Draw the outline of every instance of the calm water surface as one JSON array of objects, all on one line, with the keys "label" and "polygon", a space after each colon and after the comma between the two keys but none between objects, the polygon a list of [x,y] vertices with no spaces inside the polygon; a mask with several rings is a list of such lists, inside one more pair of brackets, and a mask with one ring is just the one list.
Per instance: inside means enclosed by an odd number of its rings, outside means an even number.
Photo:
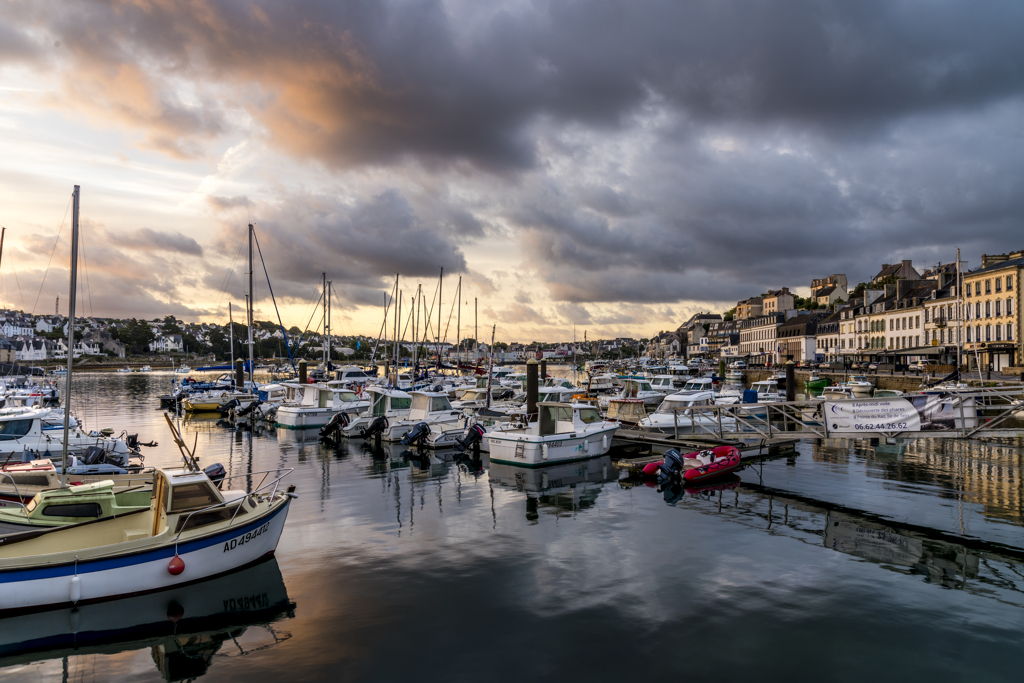
[{"label": "calm water surface", "polygon": [[[897,447],[842,440],[801,442],[796,454],[747,468],[725,488],[694,494],[659,491],[621,479],[609,457],[533,471],[486,463],[479,470],[435,457],[426,462],[407,459],[399,446],[376,458],[360,441],[332,450],[285,430],[252,434],[205,417],[182,421],[204,464],[221,462],[233,473],[283,466],[296,468],[288,479],[298,490],[275,560],[229,577],[157,595],[0,621],[0,676],[4,681],[319,680],[557,681],[702,680],[1020,680],[1024,649],[1024,545],[1022,514],[1024,451],[1020,443],[918,441]],[[81,374],[76,382],[76,408],[89,427],[122,427],[161,444],[148,452],[147,464],[175,465],[178,460],[155,396],[169,389],[171,374]]]}]

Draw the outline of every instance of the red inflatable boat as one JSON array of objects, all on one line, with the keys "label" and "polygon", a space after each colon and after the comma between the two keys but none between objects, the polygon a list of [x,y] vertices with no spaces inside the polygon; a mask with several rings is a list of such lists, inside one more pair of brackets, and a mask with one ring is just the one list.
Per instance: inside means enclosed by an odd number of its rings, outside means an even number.
[{"label": "red inflatable boat", "polygon": [[[681,456],[684,466],[679,475],[685,484],[694,484],[716,478],[733,472],[741,466],[741,458],[739,450],[732,446],[720,446],[707,451],[697,451]],[[658,476],[659,472],[665,470],[665,460],[658,462],[650,463],[644,467],[643,474],[647,476]]]}]

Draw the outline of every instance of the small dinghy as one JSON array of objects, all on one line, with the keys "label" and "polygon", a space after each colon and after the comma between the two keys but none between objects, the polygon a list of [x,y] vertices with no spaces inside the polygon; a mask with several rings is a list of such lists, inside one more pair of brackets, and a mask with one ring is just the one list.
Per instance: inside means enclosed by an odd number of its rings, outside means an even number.
[{"label": "small dinghy", "polygon": [[662,479],[680,479],[685,485],[695,484],[719,477],[733,472],[741,466],[741,458],[739,450],[732,446],[720,446],[713,449],[699,451],[681,455],[677,449],[668,450],[663,461],[650,463],[644,467],[643,474],[647,476],[656,476]]}]

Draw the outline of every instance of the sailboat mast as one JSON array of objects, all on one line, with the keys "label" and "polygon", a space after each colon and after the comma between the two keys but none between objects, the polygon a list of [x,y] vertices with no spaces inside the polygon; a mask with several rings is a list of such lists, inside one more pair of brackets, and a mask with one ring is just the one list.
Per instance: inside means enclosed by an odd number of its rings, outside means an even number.
[{"label": "sailboat mast", "polygon": [[249,291],[247,312],[248,322],[249,372],[250,390],[254,389],[254,340],[253,333],[254,313],[253,309],[254,305],[253,254],[253,237],[254,229],[251,223],[248,226],[248,248],[249,270]]},{"label": "sailboat mast", "polygon": [[478,361],[479,348],[478,325],[478,301],[476,297],[474,299],[474,338],[475,342],[474,355],[474,361]]},{"label": "sailboat mast", "polygon": [[957,247],[957,253],[956,270],[957,276],[956,280],[957,294],[957,351],[956,366],[959,370],[961,363],[961,346],[963,319],[964,318],[961,299],[962,295],[962,287],[960,265],[960,249]]},{"label": "sailboat mast", "polygon": [[234,355],[233,330],[233,317],[232,304],[229,300],[229,337],[230,357],[232,381],[232,386],[234,383],[235,362]]},{"label": "sailboat mast", "polygon": [[395,295],[395,301],[397,305],[395,311],[395,318],[393,342],[394,346],[393,351],[394,361],[394,370],[397,380],[399,357],[399,346],[398,331],[400,319],[401,298],[399,290],[399,274],[396,274]]},{"label": "sailboat mast", "polygon": [[[332,362],[332,355],[331,320],[332,307],[331,306],[331,298],[332,281],[328,281],[327,284],[327,364],[324,369],[329,370]],[[326,376],[331,380],[331,375],[329,374]]]},{"label": "sailboat mast", "polygon": [[[327,314],[327,302],[326,279],[326,274],[325,271],[322,275],[323,298],[322,299],[323,308],[322,323],[322,332],[324,336],[326,336]],[[322,337],[322,361],[326,372],[326,346]]]},{"label": "sailboat mast", "polygon": [[418,351],[418,322],[417,318],[418,308],[418,289],[416,294],[413,298],[410,314],[413,320],[413,329],[412,333],[413,345],[412,361],[413,371],[413,380],[415,383],[416,377],[416,371]]},{"label": "sailboat mast", "polygon": [[69,424],[71,409],[71,390],[74,348],[74,328],[76,296],[77,262],[78,252],[79,230],[80,186],[75,184],[73,194],[73,214],[71,248],[70,290],[69,299],[68,330],[68,363],[66,376],[64,409],[61,488],[65,488],[67,483],[68,457]]},{"label": "sailboat mast", "polygon": [[458,302],[457,325],[457,335],[458,353],[461,357],[461,296],[461,281],[462,277],[460,275],[457,290]]},{"label": "sailboat mast", "polygon": [[439,371],[441,367],[441,331],[442,309],[442,296],[443,274],[443,267],[441,267],[440,272],[438,290],[438,324],[436,332],[437,346],[437,367]]}]

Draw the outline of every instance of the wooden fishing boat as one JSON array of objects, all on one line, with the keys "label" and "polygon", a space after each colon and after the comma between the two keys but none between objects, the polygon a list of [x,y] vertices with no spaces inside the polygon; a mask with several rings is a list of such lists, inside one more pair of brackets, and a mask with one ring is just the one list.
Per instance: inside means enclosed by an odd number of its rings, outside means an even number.
[{"label": "wooden fishing boat", "polygon": [[156,470],[151,504],[143,509],[61,527],[32,530],[0,537],[0,614],[100,601],[155,591],[232,572],[274,554],[294,492],[280,490],[280,481],[290,470],[260,472],[267,481],[250,492],[235,490],[220,491],[205,473],[188,468]]},{"label": "wooden fishing boat", "polygon": [[140,485],[115,490],[112,479],[40,491],[25,505],[0,507],[0,533],[19,532],[34,528],[46,528],[70,525],[93,519],[115,516],[149,508],[152,492],[148,486]]}]

